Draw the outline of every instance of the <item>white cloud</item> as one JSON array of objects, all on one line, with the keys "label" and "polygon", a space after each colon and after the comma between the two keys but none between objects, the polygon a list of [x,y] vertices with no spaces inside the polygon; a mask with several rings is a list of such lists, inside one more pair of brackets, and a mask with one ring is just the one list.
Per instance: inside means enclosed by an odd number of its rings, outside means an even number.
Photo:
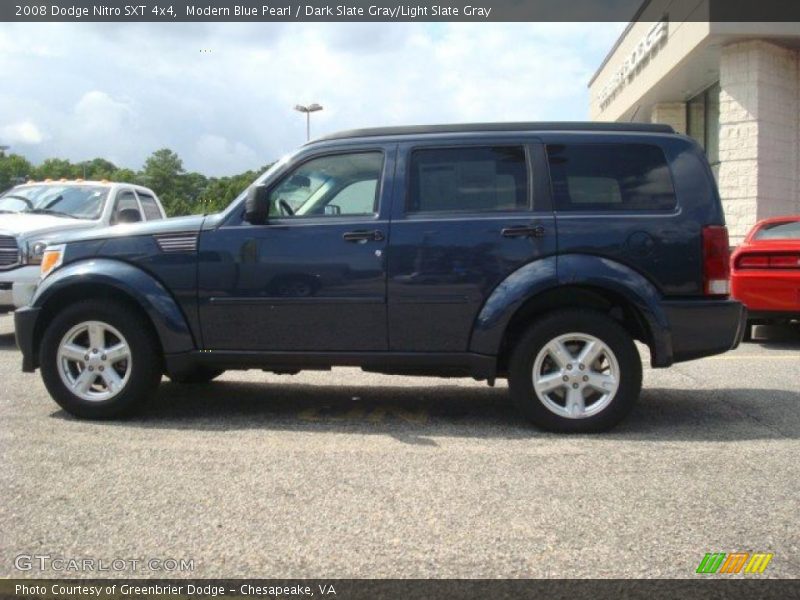
[{"label": "white cloud", "polygon": [[0,140],[7,144],[11,144],[34,145],[39,144],[44,140],[44,136],[36,125],[29,120],[25,120],[0,127]]},{"label": "white cloud", "polygon": [[79,99],[74,108],[74,119],[71,126],[83,132],[93,133],[111,132],[124,129],[132,124],[133,111],[130,105],[123,101],[115,99],[105,92],[94,90],[86,93]]},{"label": "white cloud", "polygon": [[263,159],[253,149],[243,143],[229,140],[222,136],[210,134],[204,134],[198,138],[192,150],[189,161],[196,164],[213,164],[217,172],[228,173],[237,173],[243,170],[242,165],[260,165],[259,161]]},{"label": "white cloud", "polygon": [[[317,135],[345,128],[393,124],[476,121],[585,119],[588,111],[587,81],[625,24],[603,23],[545,23],[429,24],[425,23],[207,24],[78,24],[0,24],[0,69],[13,84],[13,93],[0,94],[0,114],[11,123],[36,122],[46,134],[29,153],[34,161],[56,155],[76,160],[101,156],[138,169],[151,151],[169,146],[183,158],[186,168],[212,175],[231,174],[266,164],[305,140],[305,118],[291,109],[297,103],[320,102],[326,109],[312,116],[312,134]],[[36,52],[14,42],[27,39]]]}]

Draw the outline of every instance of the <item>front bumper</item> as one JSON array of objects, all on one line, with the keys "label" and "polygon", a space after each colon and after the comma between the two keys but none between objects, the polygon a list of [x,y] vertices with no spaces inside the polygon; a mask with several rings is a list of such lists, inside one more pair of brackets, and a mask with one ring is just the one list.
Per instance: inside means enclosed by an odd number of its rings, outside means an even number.
[{"label": "front bumper", "polygon": [[36,350],[36,322],[42,309],[34,307],[27,307],[18,310],[14,313],[15,327],[15,333],[17,344],[23,356],[22,367],[23,372],[33,372],[38,366],[38,356]]},{"label": "front bumper", "polygon": [[673,362],[686,361],[722,353],[735,348],[741,343],[747,321],[747,311],[743,304],[734,300],[723,299],[719,300],[700,300],[668,301],[664,302],[665,311],[670,324],[672,342]]},{"label": "front bumper", "polygon": [[9,308],[13,307],[20,308],[29,304],[40,280],[40,267],[37,265],[30,265],[21,267],[8,271],[4,271],[0,272],[0,306]]}]

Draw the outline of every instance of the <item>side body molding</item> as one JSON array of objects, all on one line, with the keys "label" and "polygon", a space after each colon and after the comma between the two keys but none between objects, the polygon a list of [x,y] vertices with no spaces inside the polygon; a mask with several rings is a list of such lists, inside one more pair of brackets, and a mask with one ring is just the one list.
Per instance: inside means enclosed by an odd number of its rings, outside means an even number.
[{"label": "side body molding", "polygon": [[470,348],[474,352],[493,355],[498,353],[507,327],[517,310],[528,300],[543,292],[563,286],[583,286],[610,291],[625,299],[636,308],[649,331],[652,341],[652,366],[668,366],[674,362],[669,321],[663,308],[661,294],[651,282],[634,270],[616,261],[597,256],[580,254],[567,254],[534,262],[524,266],[513,273],[493,291],[479,314],[474,327]]},{"label": "side body molding", "polygon": [[31,303],[33,307],[43,308],[50,299],[56,299],[59,294],[77,286],[102,286],[111,288],[126,295],[143,309],[151,320],[158,335],[165,354],[187,352],[197,348],[185,317],[173,296],[158,280],[143,270],[125,262],[108,259],[88,259],[69,264],[57,270],[40,284]]}]

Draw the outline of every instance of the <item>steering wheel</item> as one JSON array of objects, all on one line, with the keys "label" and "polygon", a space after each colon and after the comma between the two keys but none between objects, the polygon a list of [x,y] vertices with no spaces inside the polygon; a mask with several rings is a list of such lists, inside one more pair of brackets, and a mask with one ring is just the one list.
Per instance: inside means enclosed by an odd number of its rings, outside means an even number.
[{"label": "steering wheel", "polygon": [[279,207],[283,213],[289,216],[293,216],[295,214],[292,208],[287,201],[283,199],[279,199],[277,203]]}]

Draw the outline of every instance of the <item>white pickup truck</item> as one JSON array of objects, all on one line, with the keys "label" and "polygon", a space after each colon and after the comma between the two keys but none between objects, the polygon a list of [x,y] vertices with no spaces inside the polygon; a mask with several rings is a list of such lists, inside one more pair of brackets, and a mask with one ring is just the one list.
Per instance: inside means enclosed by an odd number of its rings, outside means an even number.
[{"label": "white pickup truck", "polygon": [[41,258],[49,238],[67,231],[96,228],[125,223],[163,219],[165,215],[162,205],[153,190],[137,185],[103,181],[64,180],[31,182],[13,187],[0,195],[0,314],[27,305],[39,280]]}]

